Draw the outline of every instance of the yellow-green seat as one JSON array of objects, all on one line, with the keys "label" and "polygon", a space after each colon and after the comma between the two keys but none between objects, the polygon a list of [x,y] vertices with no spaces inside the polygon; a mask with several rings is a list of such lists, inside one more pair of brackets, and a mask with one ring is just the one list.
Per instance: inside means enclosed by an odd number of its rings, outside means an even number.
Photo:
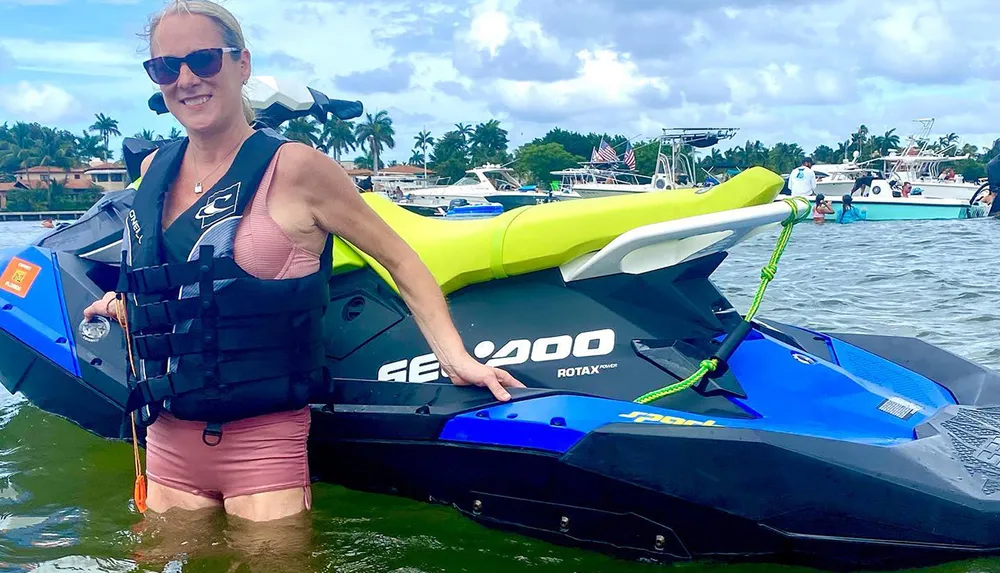
[{"label": "yellow-green seat", "polygon": [[[622,233],[645,225],[708,213],[768,203],[773,200],[783,185],[782,178],[764,168],[751,168],[720,185],[710,188],[682,189],[622,196],[565,201],[516,209],[489,219],[451,221],[418,215],[396,205],[376,194],[362,194],[366,201],[417,253],[430,270],[445,293],[454,292],[470,284],[557,267],[583,254],[601,249]],[[336,272],[345,272],[368,264],[388,282],[395,286],[384,267],[339,239],[335,244],[334,261]]]}]

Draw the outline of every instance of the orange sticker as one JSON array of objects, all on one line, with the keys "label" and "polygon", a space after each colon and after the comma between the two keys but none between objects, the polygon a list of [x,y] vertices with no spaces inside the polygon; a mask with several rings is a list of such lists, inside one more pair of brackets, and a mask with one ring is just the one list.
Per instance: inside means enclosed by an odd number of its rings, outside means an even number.
[{"label": "orange sticker", "polygon": [[0,276],[0,288],[6,291],[24,298],[27,294],[41,269],[38,266],[18,258],[14,256]]}]

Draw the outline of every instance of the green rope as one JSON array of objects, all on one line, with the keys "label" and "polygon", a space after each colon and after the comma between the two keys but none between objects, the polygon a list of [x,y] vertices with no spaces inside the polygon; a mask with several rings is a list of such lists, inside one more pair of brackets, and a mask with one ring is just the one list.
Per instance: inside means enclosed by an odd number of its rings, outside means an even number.
[{"label": "green rope", "polygon": [[[761,271],[761,280],[752,304],[743,320],[750,322],[760,307],[768,283],[775,278],[778,268],[778,263],[790,239],[794,225],[808,215],[810,205],[808,201],[801,198],[787,199],[782,200],[791,207],[792,213],[782,223],[782,230],[769,262]],[[714,358],[701,361],[699,368],[691,375],[685,379],[662,388],[647,393],[635,399],[634,403],[647,404],[669,395],[685,390],[695,385],[708,373],[714,371],[718,368],[718,361]],[[805,208],[800,214],[800,207]]]}]

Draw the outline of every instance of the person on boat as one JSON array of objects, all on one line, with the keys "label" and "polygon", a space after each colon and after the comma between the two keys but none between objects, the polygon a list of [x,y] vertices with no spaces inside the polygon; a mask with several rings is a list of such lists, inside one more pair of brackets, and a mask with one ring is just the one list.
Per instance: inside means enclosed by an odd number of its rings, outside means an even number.
[{"label": "person on boat", "polygon": [[853,196],[856,192],[861,191],[862,196],[867,196],[868,192],[874,181],[874,176],[867,174],[858,177],[855,181],[850,193]]},{"label": "person on boat", "polygon": [[788,186],[791,196],[810,196],[815,194],[816,186],[816,178],[815,173],[812,169],[813,162],[811,157],[805,157],[800,166],[793,170],[788,177]]},{"label": "person on boat", "polygon": [[[172,509],[216,508],[250,521],[269,521],[305,513],[312,505],[306,447],[309,432],[311,392],[329,392],[322,322],[332,264],[332,236],[342,237],[384,265],[451,383],[487,387],[499,401],[510,400],[509,388],[524,386],[506,371],[483,364],[469,354],[453,322],[439,285],[415,252],[365,203],[341,165],[312,147],[286,139],[273,130],[252,128],[253,110],[241,90],[251,77],[251,61],[239,22],[228,10],[209,0],[174,0],[149,21],[150,59],[143,64],[150,78],[159,85],[168,110],[186,129],[186,136],[159,148],[141,162],[142,179],[124,231],[122,275],[118,287],[84,310],[85,320],[101,314],[125,325],[131,377],[148,407],[157,406],[159,414],[147,430],[148,509],[158,515]],[[153,332],[169,338],[180,331],[188,348],[177,349],[172,342],[155,347]],[[204,292],[191,297],[194,287],[215,284]],[[202,303],[169,307],[185,299]],[[144,478],[137,474],[137,493]]]},{"label": "person on boat", "polygon": [[826,199],[824,194],[821,193],[816,195],[815,204],[812,214],[813,214],[813,221],[817,223],[823,223],[825,220],[825,216],[829,214],[836,214],[830,202]]},{"label": "person on boat", "polygon": [[865,220],[867,215],[866,212],[853,205],[853,199],[851,195],[845,194],[842,198],[842,209],[837,219],[837,222],[845,224]]},{"label": "person on boat", "polygon": [[904,182],[900,190],[900,193],[903,198],[906,198],[910,196],[912,189],[912,183],[908,182]]}]

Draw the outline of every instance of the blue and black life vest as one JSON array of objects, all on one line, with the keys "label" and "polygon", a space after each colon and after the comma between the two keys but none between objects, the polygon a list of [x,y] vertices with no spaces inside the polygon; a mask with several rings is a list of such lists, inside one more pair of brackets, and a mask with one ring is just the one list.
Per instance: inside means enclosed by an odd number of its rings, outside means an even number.
[{"label": "blue and black life vest", "polygon": [[136,371],[129,369],[130,389],[128,411],[143,410],[153,419],[161,406],[177,418],[207,422],[206,435],[221,434],[220,424],[257,415],[302,408],[329,391],[323,330],[332,265],[332,236],[327,239],[319,271],[303,278],[270,280],[254,278],[237,265],[232,255],[235,235],[245,209],[249,206],[269,164],[280,146],[289,141],[268,128],[257,131],[243,143],[227,173],[196,202],[163,231],[162,220],[166,190],[178,173],[188,141],[187,137],[160,147],[143,177],[125,224],[122,269],[117,290],[127,295],[129,344]]}]

